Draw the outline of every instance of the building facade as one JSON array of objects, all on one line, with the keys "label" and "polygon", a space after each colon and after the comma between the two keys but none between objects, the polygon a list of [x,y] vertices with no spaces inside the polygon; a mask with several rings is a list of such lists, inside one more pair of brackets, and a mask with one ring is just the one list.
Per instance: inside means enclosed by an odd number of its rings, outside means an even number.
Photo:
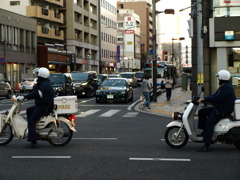
[{"label": "building facade", "polygon": [[100,8],[101,14],[99,22],[101,27],[100,26],[101,29],[99,33],[100,44],[99,49],[99,53],[101,54],[99,67],[100,65],[100,72],[103,73],[109,74],[118,72],[117,61],[117,14],[117,10],[116,6],[117,4],[116,0],[101,0],[100,3]]},{"label": "building facade", "polygon": [[138,14],[140,19],[141,25],[140,29],[141,33],[141,67],[143,67],[143,65],[149,58],[149,52],[152,47],[153,26],[153,16],[152,1],[150,0],[118,0],[117,4],[117,8],[118,10],[123,9],[127,9],[134,10],[134,13]]},{"label": "building facade", "polygon": [[134,10],[126,9],[119,9],[118,12],[118,19],[117,17],[118,26],[117,43],[120,48],[121,59],[120,68],[120,72],[122,71],[126,71],[130,72],[135,71],[140,71],[141,69],[141,34],[140,27],[141,29],[141,24],[139,16],[135,12],[134,14]]},{"label": "building facade", "polygon": [[[240,77],[240,54],[239,50],[240,46],[240,24],[238,23],[240,20],[240,1],[210,0],[212,1],[203,1],[203,21],[202,27],[208,30],[202,35],[203,41],[203,66],[205,94],[206,96],[215,92],[218,86],[217,78],[215,76],[218,71],[224,69],[229,70],[232,76],[231,81],[234,87],[236,94],[239,99],[240,95],[240,90],[238,78]],[[197,30],[196,23],[194,24],[194,32],[192,52],[193,66],[193,72],[197,72],[199,65],[197,61],[197,42],[196,34]],[[193,73],[193,94],[197,95],[197,73]],[[196,15],[194,15],[192,19],[196,22]],[[192,0],[192,4],[196,2]],[[193,6],[192,10],[195,8]]]},{"label": "building facade", "polygon": [[33,72],[32,74],[33,69],[37,66],[37,45],[36,41],[37,21],[34,19],[2,9],[0,9],[0,15],[1,13],[0,20],[0,72],[5,76],[7,80],[9,80],[13,89],[17,89],[19,82],[24,78],[29,77],[33,77]]}]

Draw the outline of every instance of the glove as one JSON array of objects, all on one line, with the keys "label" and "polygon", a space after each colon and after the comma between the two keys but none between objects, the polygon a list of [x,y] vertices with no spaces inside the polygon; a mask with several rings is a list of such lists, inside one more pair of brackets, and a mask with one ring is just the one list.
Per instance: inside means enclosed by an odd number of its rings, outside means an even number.
[{"label": "glove", "polygon": [[22,101],[26,98],[23,96],[22,96],[18,97],[19,102],[20,101]]}]

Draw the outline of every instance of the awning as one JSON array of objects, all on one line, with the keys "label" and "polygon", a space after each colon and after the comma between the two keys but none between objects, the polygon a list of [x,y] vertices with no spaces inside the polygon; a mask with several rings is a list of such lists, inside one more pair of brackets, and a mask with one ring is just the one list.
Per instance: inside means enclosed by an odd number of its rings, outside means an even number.
[{"label": "awning", "polygon": [[65,62],[55,61],[48,61],[48,64],[52,64],[63,65],[70,65],[70,63],[69,62]]}]

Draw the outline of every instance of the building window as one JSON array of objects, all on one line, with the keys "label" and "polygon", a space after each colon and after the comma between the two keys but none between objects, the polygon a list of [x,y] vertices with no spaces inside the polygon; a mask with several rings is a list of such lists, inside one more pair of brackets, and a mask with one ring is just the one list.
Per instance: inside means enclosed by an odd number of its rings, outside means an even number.
[{"label": "building window", "polygon": [[214,3],[213,5],[214,13],[214,17],[219,17],[236,16],[240,16],[240,1],[223,0],[214,0],[213,3]]},{"label": "building window", "polygon": [[10,6],[13,6],[20,5],[20,1],[10,1]]}]

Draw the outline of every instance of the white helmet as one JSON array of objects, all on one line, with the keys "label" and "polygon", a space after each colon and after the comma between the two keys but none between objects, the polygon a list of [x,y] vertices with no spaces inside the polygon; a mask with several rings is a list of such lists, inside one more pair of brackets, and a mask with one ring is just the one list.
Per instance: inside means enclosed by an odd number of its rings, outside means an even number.
[{"label": "white helmet", "polygon": [[230,71],[224,70],[220,70],[216,76],[216,78],[217,76],[219,80],[229,81],[227,80],[229,80],[231,76],[229,72]]},{"label": "white helmet", "polygon": [[42,68],[37,68],[33,70],[33,73],[37,75],[38,77],[47,78],[49,77],[50,73],[48,69],[44,67],[40,67]]}]

